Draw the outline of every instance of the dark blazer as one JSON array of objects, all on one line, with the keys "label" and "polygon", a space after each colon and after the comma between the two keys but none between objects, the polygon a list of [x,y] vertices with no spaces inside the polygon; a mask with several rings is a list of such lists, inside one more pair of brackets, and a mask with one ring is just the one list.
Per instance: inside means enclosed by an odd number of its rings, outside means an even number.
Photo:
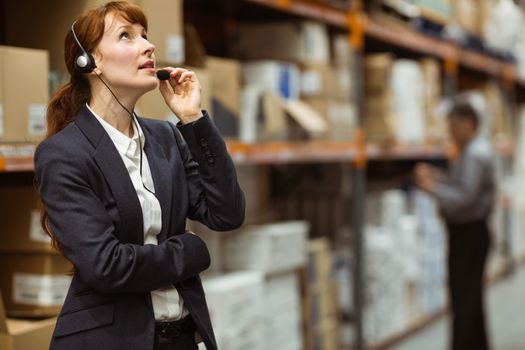
[{"label": "dark blazer", "polygon": [[144,245],[142,210],[130,177],[113,142],[91,112],[84,105],[74,121],[61,131],[40,144],[35,153],[35,168],[36,182],[49,217],[50,228],[55,235],[65,256],[73,263],[75,270],[70,288],[56,325],[51,344],[52,350],[134,349],[139,350],[152,349],[154,342],[154,319],[150,291],[170,285],[176,287],[196,324],[197,329],[208,349],[217,349],[199,273],[208,268],[210,257],[205,244],[198,236],[185,232],[185,223],[187,218],[199,221],[214,230],[230,230],[239,227],[244,220],[245,200],[237,181],[235,169],[221,136],[207,114],[194,123],[176,126],[168,122],[138,118],[146,139],[144,147],[154,180],[155,192],[162,209],[162,229],[158,237],[159,245]]}]

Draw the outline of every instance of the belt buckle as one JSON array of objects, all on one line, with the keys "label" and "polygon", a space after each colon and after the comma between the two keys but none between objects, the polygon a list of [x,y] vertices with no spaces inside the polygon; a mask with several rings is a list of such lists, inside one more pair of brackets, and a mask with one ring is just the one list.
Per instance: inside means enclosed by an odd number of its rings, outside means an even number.
[{"label": "belt buckle", "polygon": [[174,324],[170,322],[167,322],[164,324],[161,323],[160,332],[159,330],[160,335],[167,337],[177,337],[181,334],[180,330],[180,326],[178,324]]}]

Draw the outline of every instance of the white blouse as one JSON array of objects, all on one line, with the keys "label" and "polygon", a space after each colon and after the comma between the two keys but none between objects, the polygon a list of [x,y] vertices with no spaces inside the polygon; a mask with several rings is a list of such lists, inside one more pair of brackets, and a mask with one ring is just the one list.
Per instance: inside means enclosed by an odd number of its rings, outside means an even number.
[{"label": "white blouse", "polygon": [[[104,128],[116,147],[124,163],[132,181],[141,205],[143,217],[144,244],[158,244],[157,236],[160,232],[162,227],[162,215],[160,204],[155,195],[149,192],[144,188],[143,183],[150,191],[155,192],[154,185],[147,157],[143,150],[142,154],[143,168],[142,179],[140,175],[140,160],[139,137],[144,148],[145,137],[139,125],[138,126],[138,134],[134,123],[132,123],[133,127],[133,137],[130,138],[119,131],[99,116],[86,104],[88,108],[93,114]],[[184,306],[183,301],[178,292],[173,286],[168,286],[151,292],[155,321],[165,321],[178,320],[190,314]]]}]

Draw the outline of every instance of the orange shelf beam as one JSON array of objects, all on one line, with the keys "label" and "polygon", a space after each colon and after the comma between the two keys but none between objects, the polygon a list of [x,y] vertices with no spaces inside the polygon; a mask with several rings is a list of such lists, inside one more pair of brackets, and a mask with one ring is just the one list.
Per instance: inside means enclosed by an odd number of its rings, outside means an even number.
[{"label": "orange shelf beam", "polygon": [[15,144],[0,144],[0,172],[9,172],[28,171],[32,171],[34,167],[34,158],[33,158],[36,146],[32,145],[24,144],[17,145]]}]

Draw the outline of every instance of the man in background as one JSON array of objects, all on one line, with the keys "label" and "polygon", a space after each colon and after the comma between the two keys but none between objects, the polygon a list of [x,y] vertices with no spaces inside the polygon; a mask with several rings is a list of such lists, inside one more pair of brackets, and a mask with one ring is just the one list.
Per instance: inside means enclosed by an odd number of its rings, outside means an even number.
[{"label": "man in background", "polygon": [[496,187],[494,158],[490,143],[478,133],[480,121],[478,114],[466,100],[457,99],[448,115],[448,124],[451,137],[459,152],[458,157],[451,163],[448,175],[442,175],[434,168],[426,164],[418,164],[415,168],[415,179],[419,188],[432,194],[436,199],[448,229],[448,283],[452,314],[452,350],[484,350],[489,348],[484,312],[484,290],[483,281],[485,265],[490,245],[490,237],[488,221],[495,199]]}]

